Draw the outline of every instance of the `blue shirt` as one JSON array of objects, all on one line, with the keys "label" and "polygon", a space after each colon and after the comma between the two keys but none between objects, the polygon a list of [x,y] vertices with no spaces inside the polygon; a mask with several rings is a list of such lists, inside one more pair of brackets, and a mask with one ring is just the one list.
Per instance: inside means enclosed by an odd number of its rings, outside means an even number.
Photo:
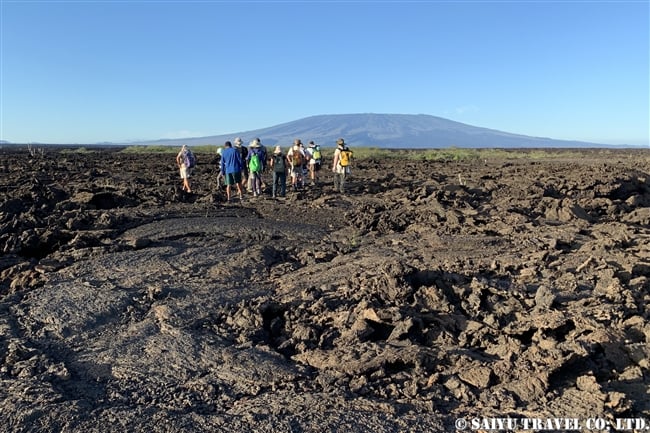
[{"label": "blue shirt", "polygon": [[235,148],[227,147],[223,149],[221,157],[220,166],[222,173],[227,174],[231,174],[241,172],[243,167],[243,162],[240,154]]}]

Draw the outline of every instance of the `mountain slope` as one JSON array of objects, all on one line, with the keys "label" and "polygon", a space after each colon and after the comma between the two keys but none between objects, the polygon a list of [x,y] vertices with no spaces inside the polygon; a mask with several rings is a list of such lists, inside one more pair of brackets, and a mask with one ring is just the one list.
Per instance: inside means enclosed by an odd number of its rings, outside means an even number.
[{"label": "mountain slope", "polygon": [[337,139],[342,136],[350,145],[389,148],[432,148],[465,147],[477,148],[486,147],[510,148],[553,147],[597,147],[604,146],[599,144],[519,135],[465,124],[430,115],[383,114],[340,114],[338,115],[319,115],[308,117],[294,121],[256,130],[223,135],[172,140],[161,140],[141,144],[162,144],[177,145],[183,143],[190,145],[211,144],[221,144],[238,136],[247,142],[258,136],[268,146],[279,144],[283,146],[289,146],[295,138],[299,138],[306,144],[310,139],[324,146],[334,146]]}]

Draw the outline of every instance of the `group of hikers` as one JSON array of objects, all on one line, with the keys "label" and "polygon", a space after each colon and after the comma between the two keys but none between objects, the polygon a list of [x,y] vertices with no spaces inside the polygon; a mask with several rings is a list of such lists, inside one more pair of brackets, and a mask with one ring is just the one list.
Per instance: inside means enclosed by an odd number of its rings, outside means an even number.
[{"label": "group of hikers", "polygon": [[[311,140],[306,148],[300,139],[295,139],[292,146],[285,154],[280,146],[276,146],[270,155],[258,137],[252,140],[248,147],[244,146],[241,138],[237,137],[234,141],[234,145],[229,141],[225,142],[223,148],[218,149],[219,156],[217,184],[220,188],[222,180],[226,187],[226,199],[230,201],[234,186],[240,200],[245,190],[255,197],[261,196],[263,192],[263,173],[271,172],[273,176],[271,194],[273,198],[286,196],[287,188],[287,176],[289,176],[292,190],[296,191],[305,188],[307,177],[311,186],[318,184],[318,172],[324,163],[320,147]],[[350,165],[352,161],[352,152],[347,146],[343,138],[339,138],[336,142],[337,146],[333,156],[332,169],[334,176],[334,189],[341,193],[345,193],[345,180],[350,171]],[[189,180],[197,159],[187,145],[183,145],[176,158],[183,184],[182,191],[192,193]]]}]

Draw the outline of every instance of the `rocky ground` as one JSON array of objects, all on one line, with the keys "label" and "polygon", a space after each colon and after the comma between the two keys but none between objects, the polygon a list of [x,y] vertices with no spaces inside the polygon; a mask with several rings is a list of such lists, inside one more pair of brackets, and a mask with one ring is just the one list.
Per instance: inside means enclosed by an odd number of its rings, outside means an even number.
[{"label": "rocky ground", "polygon": [[0,184],[0,426],[9,432],[439,432],[455,430],[455,420],[488,417],[650,418],[649,364],[650,344],[650,152],[641,150],[554,151],[556,157],[448,162],[365,159],[357,162],[347,195],[333,193],[330,173],[323,172],[322,184],[281,200],[247,197],[240,203],[225,203],[210,156],[200,154],[191,195],[182,194],[173,156],[155,154],[144,157],[114,151],[66,152],[50,149],[40,153],[3,149]]}]

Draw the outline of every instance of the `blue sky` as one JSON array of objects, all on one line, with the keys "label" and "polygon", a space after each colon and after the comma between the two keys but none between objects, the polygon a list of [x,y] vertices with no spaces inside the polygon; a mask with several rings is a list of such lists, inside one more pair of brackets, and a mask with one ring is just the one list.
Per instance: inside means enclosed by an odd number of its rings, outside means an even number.
[{"label": "blue sky", "polygon": [[430,114],[473,125],[526,135],[617,144],[649,144],[650,1],[393,1],[57,1],[1,0],[1,139],[14,142],[78,143],[113,142],[227,134],[263,128],[317,114],[381,113]]}]

